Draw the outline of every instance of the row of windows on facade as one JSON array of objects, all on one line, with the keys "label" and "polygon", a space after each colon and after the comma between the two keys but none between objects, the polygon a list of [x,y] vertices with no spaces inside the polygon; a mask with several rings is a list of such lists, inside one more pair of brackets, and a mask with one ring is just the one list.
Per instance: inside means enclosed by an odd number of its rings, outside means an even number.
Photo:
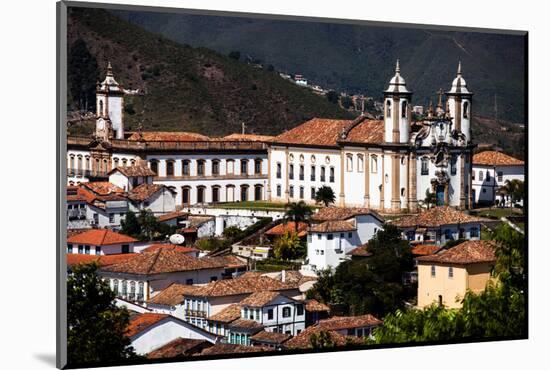
[{"label": "row of windows on facade", "polygon": [[[422,157],[421,160],[421,175],[429,175],[429,158],[427,157]],[[452,155],[450,163],[451,163],[451,170],[450,168],[451,175],[456,175],[457,173],[457,161],[458,157],[456,155]]]},{"label": "row of windows on facade", "polygon": [[[453,278],[454,276],[454,272],[453,267],[448,267],[448,276],[449,278]],[[431,268],[431,277],[436,277],[436,266],[432,265]]]},{"label": "row of windows on facade", "polygon": [[[327,240],[333,240],[334,238],[334,234],[330,233],[326,236]],[[348,232],[347,236],[349,240],[350,239],[353,237],[353,233],[352,232]],[[322,240],[322,236],[323,234],[318,233],[317,235],[317,239],[320,240]],[[340,233],[340,239],[344,239],[345,237],[345,233]],[[310,233],[308,236],[308,241],[311,242],[312,242],[312,236]],[[376,234],[377,229],[375,227],[374,231]]]},{"label": "row of windows on facade", "polygon": [[[211,194],[211,202],[214,203],[220,202],[220,194],[221,186],[215,185],[210,188]],[[197,192],[197,203],[206,203],[206,186],[197,186],[196,190]],[[186,186],[182,188],[182,204],[190,204],[191,192],[191,186]],[[254,185],[254,194],[253,198],[256,202],[263,199],[263,185],[259,184]],[[249,185],[244,184],[240,186],[240,201],[249,201]],[[235,185],[226,185],[226,191],[234,191]]]},{"label": "row of windows on facade", "polygon": [[[113,168],[119,166],[119,162],[118,158],[114,158],[111,162],[105,158],[103,159],[95,158],[95,170],[91,166],[91,160],[89,155],[73,154],[69,154],[69,160],[68,167],[69,171],[77,174],[81,173],[94,171],[99,172],[107,172]],[[123,167],[133,166],[135,163],[135,159],[129,159],[123,158],[121,162]]]},{"label": "row of windows on facade", "polygon": [[[191,160],[181,160],[181,176],[191,176]],[[206,160],[196,160],[196,176],[204,176],[206,172]],[[166,176],[175,176],[175,160],[166,160]],[[220,175],[220,166],[221,160],[213,159],[211,162],[211,173],[213,176]],[[248,174],[248,167],[249,159],[240,159],[240,174],[243,175]],[[254,174],[261,174],[262,170],[262,159],[254,159]],[[226,170],[227,174],[232,174],[234,171],[234,164],[235,160],[231,159],[226,160]],[[152,171],[158,174],[158,170],[159,160],[151,160],[149,163]]]},{"label": "row of windows on facade", "polygon": [[[80,254],[92,254],[91,251],[91,246],[89,245],[78,245],[77,250],[79,255]],[[129,253],[129,249],[130,249],[129,245],[122,245],[121,248],[121,254],[125,254]],[[73,244],[67,244],[67,254],[71,254],[75,253]],[[102,252],[101,246],[95,246],[94,249],[94,254],[97,255],[101,255],[101,250]]]},{"label": "row of windows on facade", "polygon": [[[402,101],[401,104],[401,117],[403,118],[407,117],[408,111],[408,102],[406,101]],[[463,104],[462,114],[463,118],[468,118],[469,116],[469,102],[467,101],[466,100]],[[391,118],[392,110],[392,101],[387,99],[386,104],[386,116],[387,118]]]},{"label": "row of windows on facade", "polygon": [[[485,176],[485,181],[490,181],[491,179],[491,175],[489,170],[485,171],[485,174],[483,170],[479,170],[478,175],[478,181],[483,181]],[[498,182],[502,182],[503,180],[503,173],[502,171],[498,171],[497,174],[497,180]],[[472,174],[472,179],[475,180],[475,173]]]},{"label": "row of windows on facade", "polygon": [[[118,297],[126,299],[133,301],[144,301],[144,282],[138,282],[137,285],[135,281],[129,281],[123,280],[113,279],[113,291],[116,295]],[[136,289],[136,284],[137,286],[137,292]]]},{"label": "row of windows on facade", "polygon": [[[443,232],[440,230],[429,232],[423,233],[423,241],[435,240],[439,240],[443,234],[446,240],[453,240],[452,230],[446,228]],[[470,238],[475,238],[479,237],[479,228],[475,227],[469,228]],[[406,236],[408,241],[414,241],[415,239],[416,232],[411,230],[406,232]],[[461,227],[458,231],[458,239],[463,239],[465,236],[465,229]]]}]

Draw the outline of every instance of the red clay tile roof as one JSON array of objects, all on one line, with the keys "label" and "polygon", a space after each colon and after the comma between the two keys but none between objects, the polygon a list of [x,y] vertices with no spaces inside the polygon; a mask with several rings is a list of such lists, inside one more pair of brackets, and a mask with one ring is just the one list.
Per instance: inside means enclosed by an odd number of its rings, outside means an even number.
[{"label": "red clay tile roof", "polygon": [[187,212],[179,211],[175,211],[157,217],[158,221],[161,222],[167,221],[175,218],[187,216],[190,214]]},{"label": "red clay tile roof", "polygon": [[252,320],[242,319],[240,318],[230,323],[229,326],[232,329],[236,328],[239,329],[243,329],[252,331],[256,331],[263,330],[264,326],[260,323],[256,321]]},{"label": "red clay tile roof", "polygon": [[314,225],[310,228],[310,232],[328,233],[326,232],[344,232],[357,230],[354,224],[350,222],[346,221],[326,221],[320,224]]},{"label": "red clay tile roof", "polygon": [[221,138],[221,140],[226,141],[247,141],[266,142],[270,142],[276,137],[272,136],[265,135],[247,134],[242,134],[234,133]]},{"label": "red clay tile roof", "polygon": [[201,141],[208,141],[211,139],[207,136],[196,133],[188,132],[143,132],[139,133],[134,131],[128,138],[128,140],[135,141],[167,141],[178,142]]},{"label": "red clay tile roof", "polygon": [[330,308],[326,305],[314,299],[309,299],[305,301],[305,307],[306,311],[311,312],[329,312]]},{"label": "red clay tile roof", "polygon": [[159,249],[165,249],[174,250],[183,253],[187,253],[196,252],[199,250],[195,248],[171,244],[164,244],[158,243],[160,244],[153,244],[146,248],[142,250],[142,254],[144,252],[153,252]]},{"label": "red clay tile roof", "polygon": [[418,262],[434,263],[457,264],[464,265],[476,263],[491,262],[496,261],[495,248],[496,244],[492,241],[476,240],[470,240],[457,245],[449,249],[441,251],[435,254],[416,258]]},{"label": "red clay tile roof", "polygon": [[436,245],[431,245],[419,244],[412,248],[412,254],[418,256],[422,256],[431,255],[437,252],[441,249],[441,247]]},{"label": "red clay tile roof", "polygon": [[364,115],[354,120],[342,120],[314,118],[274,138],[273,142],[285,144],[311,145],[318,146],[328,146],[332,147],[337,146],[339,142],[350,143],[348,142],[361,143],[380,143],[384,141],[384,125],[382,121],[367,119]]},{"label": "red clay tile roof", "polygon": [[153,252],[145,253],[141,253],[133,258],[121,263],[103,268],[102,271],[144,275],[148,275],[174,272],[224,268],[226,267],[226,261],[222,259],[203,257],[205,258],[196,258],[184,253],[162,248]]},{"label": "red clay tile roof", "polygon": [[340,330],[347,329],[364,327],[369,326],[375,326],[379,325],[383,322],[370,314],[358,316],[337,316],[327,319],[318,321],[318,326],[326,330]]},{"label": "red clay tile roof", "polygon": [[262,291],[272,290],[276,291],[292,289],[297,289],[297,286],[264,276],[249,276],[247,277],[242,276],[234,279],[220,280],[213,282],[211,282],[201,287],[194,295],[204,297],[212,297],[246,294]]},{"label": "red clay tile roof", "polygon": [[341,142],[366,143],[380,143],[384,142],[384,135],[385,129],[383,120],[375,120],[365,119],[357,124],[347,132],[346,137],[340,140]]},{"label": "red clay tile roof", "polygon": [[[285,276],[285,283],[294,285],[299,286],[307,282],[312,281],[317,281],[319,277],[313,276],[303,275],[300,271],[286,270],[284,274]],[[281,272],[274,276],[270,275],[277,280],[282,281],[283,277],[282,278],[283,273]]]},{"label": "red clay tile roof", "polygon": [[93,192],[97,195],[111,195],[115,194],[122,195],[126,192],[121,188],[109,182],[86,182],[81,184],[81,186]]},{"label": "red clay tile roof", "polygon": [[444,225],[452,225],[460,223],[479,222],[485,221],[481,218],[472,216],[448,206],[439,206],[423,211],[416,215],[407,216],[391,221],[392,224],[400,228],[421,227],[438,227]]},{"label": "red clay tile roof", "polygon": [[180,337],[169,342],[163,346],[147,354],[147,358],[149,359],[172,358],[177,357],[188,356],[192,355],[201,351],[205,348],[212,346],[211,343],[205,340],[182,338]]},{"label": "red clay tile roof", "polygon": [[368,247],[365,243],[365,245],[360,246],[353,249],[346,254],[349,255],[359,257],[368,257],[372,256],[372,253],[368,252]]},{"label": "red clay tile roof", "polygon": [[198,289],[200,289],[200,286],[194,285],[187,285],[174,283],[169,286],[160,292],[148,301],[148,303],[155,304],[170,306],[175,306],[182,303],[186,294],[192,293]]},{"label": "red clay tile roof", "polygon": [[473,157],[473,164],[476,165],[502,166],[524,166],[524,161],[515,158],[500,152],[494,151],[485,151],[475,154]]},{"label": "red clay tile roof", "polygon": [[278,292],[270,291],[261,291],[250,294],[247,298],[243,299],[240,303],[241,306],[262,307],[270,302],[280,294]]},{"label": "red clay tile roof", "polygon": [[[264,233],[267,235],[278,236],[283,235],[286,233],[292,233],[296,232],[295,221],[288,221],[279,224],[273,227]],[[308,227],[307,223],[302,222],[298,222],[298,237],[305,237],[307,234],[307,227]]]},{"label": "red clay tile roof", "polygon": [[100,267],[107,266],[123,262],[138,255],[137,253],[129,253],[125,254],[101,255],[74,254],[67,254],[67,266],[73,266],[79,264],[85,264],[90,263],[94,261],[98,263]]},{"label": "red clay tile roof", "polygon": [[291,338],[291,335],[277,332],[260,331],[252,336],[251,336],[250,340],[254,341],[272,344],[281,344]]},{"label": "red clay tile roof", "polygon": [[213,315],[208,318],[209,321],[214,321],[218,322],[229,323],[238,319],[241,317],[241,308],[239,304],[231,304],[217,313]]},{"label": "red clay tile roof", "polygon": [[308,327],[303,331],[285,342],[284,345],[285,348],[294,349],[299,349],[312,348],[311,341],[311,336],[314,334],[318,334],[323,331],[327,332],[335,346],[344,346],[348,344],[352,339],[335,331],[327,330],[322,328],[318,325],[313,325]]},{"label": "red clay tile roof", "polygon": [[106,229],[91,229],[91,230],[77,234],[68,238],[66,243],[81,244],[91,245],[98,246],[102,246],[120,244],[130,243],[137,242],[137,240],[129,236]]},{"label": "red clay tile roof", "polygon": [[325,119],[319,118],[314,118],[288,131],[275,137],[273,141],[277,143],[310,145],[321,146],[330,146],[335,147],[339,138],[341,133],[349,126],[352,121],[348,120]]},{"label": "red clay tile roof", "polygon": [[332,206],[328,207],[322,207],[319,211],[312,215],[312,220],[317,221],[344,221],[356,216],[362,215],[366,215],[370,214],[376,218],[383,222],[384,220],[382,216],[368,208],[356,207],[339,207]]},{"label": "red clay tile roof", "polygon": [[130,320],[130,322],[125,334],[128,337],[132,337],[144,331],[150,327],[168,317],[170,316],[166,314],[150,313],[144,313],[133,316]]},{"label": "red clay tile roof", "polygon": [[113,172],[117,171],[121,172],[124,176],[129,177],[141,177],[156,176],[156,173],[151,170],[145,163],[137,163],[131,166],[118,166],[109,172],[109,174],[113,173]]},{"label": "red clay tile roof", "polygon": [[251,353],[258,352],[273,351],[274,349],[264,346],[248,346],[233,344],[223,343],[219,343],[204,350],[199,354],[195,354],[200,356],[207,355],[219,355],[241,353]]},{"label": "red clay tile roof", "polygon": [[128,194],[128,198],[133,201],[137,201],[140,202],[148,199],[161,190],[166,186],[159,184],[146,184],[144,183],[132,189]]}]

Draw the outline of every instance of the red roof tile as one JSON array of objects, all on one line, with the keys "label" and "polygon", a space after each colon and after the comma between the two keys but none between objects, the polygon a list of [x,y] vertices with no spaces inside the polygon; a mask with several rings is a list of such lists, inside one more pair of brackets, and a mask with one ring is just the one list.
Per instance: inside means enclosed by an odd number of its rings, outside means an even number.
[{"label": "red roof tile", "polygon": [[125,334],[128,337],[132,337],[146,330],[150,327],[170,316],[166,314],[150,313],[143,313],[134,316],[131,319]]},{"label": "red roof tile", "polygon": [[274,349],[264,346],[247,346],[234,344],[224,343],[219,343],[204,350],[199,354],[195,354],[200,356],[207,355],[220,355],[240,353],[249,353],[258,352],[273,351]]},{"label": "red roof tile", "polygon": [[90,245],[99,246],[120,244],[131,243],[137,242],[137,240],[129,236],[106,229],[91,229],[91,230],[74,235],[68,238],[67,241],[69,243]]},{"label": "red roof tile", "polygon": [[265,276],[260,276],[254,275],[242,276],[234,279],[222,280],[211,282],[201,287],[195,294],[197,296],[207,296],[209,297],[224,296],[246,294],[263,291],[276,291],[294,289],[298,288],[297,284],[288,283],[284,283],[278,280]]},{"label": "red roof tile", "polygon": [[311,233],[312,232],[324,233],[331,232],[343,232],[354,231],[357,229],[353,223],[346,221],[326,221],[320,224],[314,225],[310,228]]},{"label": "red roof tile", "polygon": [[274,142],[278,143],[323,146],[336,146],[341,133],[349,126],[352,121],[348,120],[325,119],[319,118],[314,118],[288,131],[275,137]]},{"label": "red roof tile", "polygon": [[231,304],[217,313],[213,315],[208,318],[209,321],[214,321],[218,322],[229,323],[238,319],[241,317],[241,306],[238,304]]},{"label": "red roof tile", "polygon": [[255,292],[250,295],[246,298],[241,301],[239,305],[243,306],[258,307],[262,307],[270,302],[280,294],[272,291],[258,291],[260,292]]},{"label": "red roof tile", "polygon": [[165,185],[157,184],[146,184],[144,183],[132,189],[128,194],[128,198],[133,201],[137,201],[140,202],[144,201],[148,199],[164,188],[165,188]]},{"label": "red roof tile", "polygon": [[200,286],[194,285],[187,285],[174,283],[169,286],[160,292],[148,301],[148,303],[155,304],[170,306],[175,306],[182,303],[184,299],[185,295],[187,295],[194,292],[198,289],[200,289]]},{"label": "red roof tile", "polygon": [[372,253],[368,251],[368,247],[365,243],[365,245],[360,246],[353,249],[346,254],[349,255],[359,257],[368,257],[372,256]]},{"label": "red roof tile", "polygon": [[475,154],[473,157],[473,164],[476,165],[501,166],[524,166],[524,161],[515,158],[500,152],[494,151],[485,151]]},{"label": "red roof tile", "polygon": [[131,166],[118,166],[109,172],[109,174],[114,173],[112,172],[118,171],[127,177],[143,177],[156,176],[156,173],[151,170],[145,163],[137,163]]},{"label": "red roof tile", "polygon": [[[286,233],[296,233],[295,221],[288,221],[279,224],[273,227],[264,233],[267,235],[278,236],[283,235]],[[298,237],[305,237],[307,234],[307,229],[308,225],[303,222],[298,222]]]},{"label": "red roof tile", "polygon": [[431,208],[428,210],[423,211],[416,215],[407,216],[391,221],[392,224],[400,228],[423,227],[438,227],[444,225],[452,225],[460,223],[479,222],[485,221],[481,218],[472,216],[448,206],[440,206]]},{"label": "red roof tile", "polygon": [[307,299],[306,302],[305,307],[306,311],[311,312],[329,312],[330,308],[326,305],[314,299]]},{"label": "red roof tile", "polygon": [[126,192],[121,188],[109,182],[83,182],[81,186],[93,192],[97,195],[110,195],[115,194],[122,195]]},{"label": "red roof tile", "polygon": [[347,329],[364,327],[369,326],[375,326],[379,325],[383,322],[370,314],[355,316],[337,316],[327,319],[318,321],[318,325],[322,328],[328,330],[340,330]]},{"label": "red roof tile", "polygon": [[431,255],[437,252],[441,249],[441,247],[436,245],[431,245],[419,244],[412,248],[412,251],[411,251],[413,255],[420,256]]},{"label": "red roof tile", "polygon": [[339,207],[331,206],[329,207],[324,207],[318,210],[311,218],[315,221],[345,221],[353,217],[361,215],[371,215],[383,222],[384,220],[382,216],[368,208],[358,207]]},{"label": "red roof tile", "polygon": [[147,359],[173,358],[177,357],[190,356],[196,353],[198,353],[204,349],[212,346],[212,344],[205,340],[182,338],[178,338],[173,340],[161,347],[147,354]]},{"label": "red roof tile", "polygon": [[495,249],[496,245],[493,241],[475,240],[470,240],[457,245],[446,250],[443,250],[435,254],[416,258],[418,262],[434,263],[455,264],[466,265],[475,263],[492,262],[496,261]]},{"label": "red roof tile", "polygon": [[242,134],[234,133],[221,138],[221,140],[226,141],[249,141],[266,142],[270,142],[276,137],[272,136],[265,135],[247,134]]},{"label": "red roof tile", "polygon": [[185,253],[189,253],[196,252],[199,250],[195,248],[171,244],[162,244],[158,243],[160,244],[153,244],[146,248],[142,250],[142,254],[144,252],[153,252],[159,249],[165,249],[174,250],[178,252]]},{"label": "red roof tile", "polygon": [[291,335],[282,333],[274,332],[269,332],[264,330],[257,333],[253,335],[250,339],[254,341],[271,344],[281,344],[291,338]]},{"label": "red roof tile", "polygon": [[333,344],[338,347],[347,345],[358,338],[352,339],[335,331],[328,330],[317,325],[313,325],[308,327],[303,331],[297,335],[284,342],[283,347],[291,349],[299,349],[312,348],[311,341],[312,334],[318,335],[319,333],[324,331],[328,333]]},{"label": "red roof tile", "polygon": [[138,255],[137,253],[129,253],[125,254],[101,255],[74,254],[67,254],[67,265],[72,266],[79,264],[83,264],[90,263],[94,261],[98,263],[100,267],[116,264],[125,261]]},{"label": "red roof tile", "polygon": [[201,134],[189,132],[133,132],[128,138],[128,140],[135,141],[177,141],[181,142],[196,141],[208,141],[211,139],[209,137]]},{"label": "red roof tile", "polygon": [[112,272],[116,272],[132,274],[145,275],[185,271],[192,271],[196,270],[228,268],[228,260],[219,257],[211,258],[208,257],[200,258],[193,257],[187,254],[164,248],[160,248],[153,252],[139,254],[133,258],[122,263],[105,267],[101,271]]},{"label": "red roof tile", "polygon": [[167,221],[172,219],[180,217],[184,217],[189,216],[189,213],[187,212],[179,211],[175,211],[157,217],[158,221],[161,222]]}]

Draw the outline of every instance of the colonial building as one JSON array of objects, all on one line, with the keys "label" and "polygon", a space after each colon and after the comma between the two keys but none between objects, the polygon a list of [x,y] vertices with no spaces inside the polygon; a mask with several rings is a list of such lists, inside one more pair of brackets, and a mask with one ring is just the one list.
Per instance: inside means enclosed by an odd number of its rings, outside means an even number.
[{"label": "colonial building", "polygon": [[[212,138],[201,134],[186,132],[126,132],[124,124],[124,95],[129,93],[114,78],[110,64],[106,78],[98,87],[96,93],[97,100],[96,127],[93,137],[68,136],[67,141],[67,164],[68,184],[72,185],[95,180],[106,180],[116,167],[129,167],[138,164],[140,160],[145,161],[153,174],[151,182],[169,187],[176,193],[177,205],[185,205],[266,199],[267,175],[267,144],[272,138],[268,136],[241,134],[235,134],[220,138]],[[139,176],[136,183],[126,181],[128,189],[139,184],[139,179],[150,175]],[[119,174],[125,175],[123,169]]]},{"label": "colonial building", "polygon": [[269,186],[267,193],[269,200],[283,202],[303,200],[312,204],[317,189],[322,186],[330,186],[337,196],[337,205],[373,208],[386,212],[416,211],[419,202],[425,199],[427,191],[436,193],[437,204],[465,208],[471,207],[471,163],[472,149],[470,123],[472,94],[467,88],[460,67],[443,104],[443,90],[439,91],[439,100],[435,110],[430,106],[425,117],[420,121],[412,122],[411,107],[412,92],[408,89],[397,62],[395,73],[384,93],[384,120],[372,120],[362,116],[354,120],[339,120],[315,118],[274,138],[269,147]]},{"label": "colonial building", "polygon": [[487,284],[491,278],[491,271],[496,259],[494,242],[477,240],[464,242],[447,250],[442,250],[434,254],[417,258],[418,266],[418,306],[422,308],[434,303],[451,308],[462,307],[461,300],[467,291],[478,293],[484,291]]},{"label": "colonial building", "polygon": [[503,153],[494,151],[486,151],[475,154],[473,158],[472,185],[474,203],[492,205],[496,203],[510,206],[510,199],[505,195],[500,193],[499,190],[508,181],[515,180],[524,181],[524,161],[512,157]]},{"label": "colonial building", "polygon": [[138,240],[129,236],[106,229],[93,229],[69,237],[67,240],[67,253],[70,254],[112,255],[134,253],[134,245]]}]

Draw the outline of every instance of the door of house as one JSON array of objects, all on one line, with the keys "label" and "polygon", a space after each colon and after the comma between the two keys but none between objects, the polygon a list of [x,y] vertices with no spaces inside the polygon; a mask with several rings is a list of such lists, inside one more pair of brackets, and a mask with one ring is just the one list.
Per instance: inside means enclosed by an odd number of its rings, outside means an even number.
[{"label": "door of house", "polygon": [[439,206],[443,206],[445,203],[445,197],[444,190],[444,186],[440,185],[436,187],[436,205]]},{"label": "door of house", "polygon": [[182,204],[185,205],[189,205],[190,203],[190,189],[186,187],[182,188]]}]

